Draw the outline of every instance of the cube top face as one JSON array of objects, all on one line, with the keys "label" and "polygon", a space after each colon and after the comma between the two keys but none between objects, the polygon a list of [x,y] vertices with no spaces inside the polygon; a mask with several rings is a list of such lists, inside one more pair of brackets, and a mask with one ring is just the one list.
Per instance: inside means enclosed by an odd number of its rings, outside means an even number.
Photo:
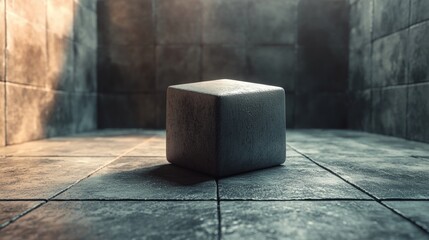
[{"label": "cube top face", "polygon": [[279,90],[284,91],[282,88],[268,85],[253,83],[227,79],[219,79],[221,80],[206,81],[186,84],[176,85],[171,86],[168,88],[173,88],[188,91],[216,96],[224,96],[246,94],[271,91]]},{"label": "cube top face", "polygon": [[[228,80],[200,82],[197,87],[189,86],[192,84],[176,85],[167,89],[167,160],[174,164],[202,172],[217,177],[223,177],[258,169],[275,166],[281,164],[285,161],[286,144],[285,127],[285,91],[281,88],[258,84],[255,84],[256,91],[250,88],[251,84]],[[220,89],[226,89],[227,94],[215,89],[222,83]],[[231,87],[244,86],[239,92]]]}]

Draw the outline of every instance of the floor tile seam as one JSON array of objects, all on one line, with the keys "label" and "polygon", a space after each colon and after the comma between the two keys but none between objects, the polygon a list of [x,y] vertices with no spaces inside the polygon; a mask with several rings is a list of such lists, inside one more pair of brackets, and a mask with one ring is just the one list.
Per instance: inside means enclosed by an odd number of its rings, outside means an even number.
[{"label": "floor tile seam", "polygon": [[220,202],[221,202],[220,196],[219,183],[219,179],[215,179],[216,185],[216,192],[217,212],[217,224],[218,222],[217,229],[217,239],[220,240],[222,239],[222,223]]},{"label": "floor tile seam", "polygon": [[148,141],[151,138],[149,138],[129,149],[125,151],[121,154],[117,156],[110,161],[94,170],[85,176],[79,179],[65,188],[50,197],[37,205],[19,214],[7,222],[6,222],[0,226],[0,231],[18,220],[28,214],[37,209],[41,207],[57,196],[65,192],[69,189],[85,179],[89,178],[91,176],[105,167],[119,159],[130,152],[134,150]]},{"label": "floor tile seam", "polygon": [[395,209],[389,206],[384,203],[378,198],[372,194],[356,184],[353,183],[344,178],[332,170],[325,166],[312,159],[312,158],[306,155],[295,149],[296,151],[301,153],[304,157],[318,166],[339,178],[354,188],[360,191],[368,196],[373,199],[382,206],[389,210],[398,216],[407,221],[413,225],[421,231],[429,235],[429,230],[424,226],[410,218],[407,217],[402,214]]}]

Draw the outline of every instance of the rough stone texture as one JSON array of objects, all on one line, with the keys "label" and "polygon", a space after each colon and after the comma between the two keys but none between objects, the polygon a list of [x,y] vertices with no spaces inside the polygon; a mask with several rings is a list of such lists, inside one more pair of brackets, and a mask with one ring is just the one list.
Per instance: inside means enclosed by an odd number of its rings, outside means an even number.
[{"label": "rough stone texture", "polygon": [[[6,142],[6,133],[5,111],[6,111],[5,106],[5,96],[6,98],[5,91],[5,85],[4,83],[0,81],[0,147],[3,146],[5,146]],[[1,153],[0,156],[1,158]]]},{"label": "rough stone texture", "polygon": [[65,193],[58,196],[57,199],[82,199],[103,200],[126,199],[155,200],[159,199],[180,200],[216,200],[216,184],[214,180],[207,176],[168,164],[164,157],[123,157],[96,173],[90,178],[84,180]]},{"label": "rough stone texture", "polygon": [[415,221],[426,228],[427,229],[429,229],[429,216],[425,213],[429,212],[429,202],[427,201],[421,202],[423,201],[385,201],[384,203],[398,211],[405,216]]},{"label": "rough stone texture", "polygon": [[243,172],[279,165],[285,161],[285,94],[282,88],[265,85],[228,80],[219,80],[171,86],[167,92],[167,158],[169,162],[217,177],[223,177]]},{"label": "rough stone texture", "polygon": [[331,202],[221,202],[222,218],[222,234],[225,239],[280,239],[353,239],[400,238],[404,239],[425,238],[428,236],[420,231],[414,226],[400,217],[375,202],[350,202],[335,201]]},{"label": "rough stone texture", "polygon": [[420,141],[429,141],[429,103],[428,99],[429,89],[429,83],[425,83],[408,87],[408,91],[407,119],[407,138],[408,138]]},{"label": "rough stone texture", "polygon": [[287,154],[287,159],[285,163],[280,166],[254,172],[239,175],[219,180],[219,197],[223,200],[279,200],[314,199],[321,199],[325,198],[336,199],[348,199],[352,198],[363,199],[368,199],[367,195],[363,194],[340,179],[330,174],[326,171],[318,167],[313,163],[303,157],[292,157]]},{"label": "rough stone texture", "polygon": [[415,23],[423,21],[429,19],[429,2],[428,2],[424,0],[411,0],[411,23]]},{"label": "rough stone texture", "polygon": [[26,216],[16,223],[4,229],[1,233],[3,239],[72,239],[76,238],[93,239],[136,239],[140,238],[155,239],[217,239],[217,225],[216,202],[144,202],[128,201],[126,202],[51,202],[34,211],[31,215]]},{"label": "rough stone texture", "polygon": [[372,69],[373,87],[380,87],[396,85],[403,84],[407,82],[406,78],[407,50],[407,46],[408,30],[403,30],[403,31],[395,33],[384,38],[378,40],[374,42],[373,46],[372,61]]},{"label": "rough stone texture", "polygon": [[[101,92],[109,93],[111,104],[117,106],[114,99],[122,102],[122,93],[134,92],[141,95],[154,94],[163,95],[169,85],[227,78],[284,87],[288,93],[294,95],[297,78],[300,91],[312,93],[321,91],[328,93],[345,91],[347,74],[347,43],[348,39],[347,22],[348,10],[346,0],[331,0],[322,2],[315,0],[269,0],[265,1],[251,0],[141,0],[122,1],[104,0],[98,3],[99,50],[98,83]],[[133,122],[135,118],[140,118],[140,126],[148,128],[161,127],[165,125],[165,116],[160,113],[157,124],[153,124],[153,116],[147,114],[141,119],[141,110],[131,106],[121,121],[111,121],[107,118],[100,116],[99,121],[101,127],[126,127],[122,123]],[[288,114],[288,127],[294,127],[295,112],[291,110]],[[301,45],[309,49],[298,62],[298,50]],[[113,116],[115,109],[106,108],[103,114]],[[297,75],[299,69],[303,75],[299,79]],[[345,126],[336,124],[337,129]],[[153,46],[155,53],[150,50]]]},{"label": "rough stone texture", "polygon": [[[427,105],[427,99],[421,96],[427,95],[428,91],[424,83],[429,82],[428,65],[429,67],[428,50],[428,12],[429,3],[423,0],[361,0],[350,2],[350,30],[349,77],[348,81],[349,89],[348,97],[351,105],[348,111],[348,127],[354,129],[361,130],[407,138],[413,140],[429,142],[429,136],[426,132],[429,112]],[[367,41],[367,36],[372,36],[371,41]],[[367,120],[370,115],[371,121]],[[372,15],[367,13],[373,11]]]},{"label": "rough stone texture", "polygon": [[373,0],[373,7],[374,11],[373,20],[373,40],[387,35],[407,27],[409,23],[409,16],[410,0]]},{"label": "rough stone texture", "polygon": [[19,215],[28,210],[42,203],[43,202],[31,201],[9,201],[5,202],[0,202],[0,228]]}]

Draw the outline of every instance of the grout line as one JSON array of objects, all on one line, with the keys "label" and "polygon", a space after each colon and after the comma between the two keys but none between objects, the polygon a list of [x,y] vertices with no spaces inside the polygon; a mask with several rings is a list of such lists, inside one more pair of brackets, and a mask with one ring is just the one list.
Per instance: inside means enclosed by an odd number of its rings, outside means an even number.
[{"label": "grout line", "polygon": [[219,181],[220,180],[216,179],[216,186],[217,204],[217,209],[218,227],[218,235],[217,239],[219,240],[222,239],[222,224],[220,202],[219,185]]},{"label": "grout line", "polygon": [[42,206],[61,194],[68,190],[72,187],[84,180],[88,178],[105,167],[124,156],[135,149],[142,145],[146,143],[150,138],[149,139],[145,139],[144,141],[129,149],[125,151],[121,154],[105,164],[99,167],[85,176],[71,184],[62,190],[56,193],[35,207],[32,208],[18,215],[9,221],[4,224],[0,225],[0,230],[8,226],[12,223],[36,209]]},{"label": "grout line", "polygon": [[318,166],[339,178],[353,187],[367,195],[375,201],[395,214],[412,224],[424,233],[429,234],[429,229],[426,229],[426,227],[411,219],[401,214],[400,212],[393,208],[382,202],[382,200],[373,195],[372,194],[361,187],[349,181],[333,171],[327,167],[324,166],[305,154],[301,153],[293,147],[291,148],[300,153],[306,158]]}]

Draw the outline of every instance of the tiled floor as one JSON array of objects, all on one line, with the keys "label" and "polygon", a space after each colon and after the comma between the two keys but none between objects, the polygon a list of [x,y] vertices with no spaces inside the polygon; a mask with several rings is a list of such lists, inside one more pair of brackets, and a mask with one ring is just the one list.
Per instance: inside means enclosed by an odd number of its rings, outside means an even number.
[{"label": "tiled floor", "polygon": [[331,130],[296,130],[287,132],[287,161],[281,166],[218,180],[168,164],[165,158],[165,133],[157,131],[129,130],[111,130],[26,143],[0,149],[0,239],[268,239],[373,239],[429,239],[429,145],[393,138],[358,132]]}]

